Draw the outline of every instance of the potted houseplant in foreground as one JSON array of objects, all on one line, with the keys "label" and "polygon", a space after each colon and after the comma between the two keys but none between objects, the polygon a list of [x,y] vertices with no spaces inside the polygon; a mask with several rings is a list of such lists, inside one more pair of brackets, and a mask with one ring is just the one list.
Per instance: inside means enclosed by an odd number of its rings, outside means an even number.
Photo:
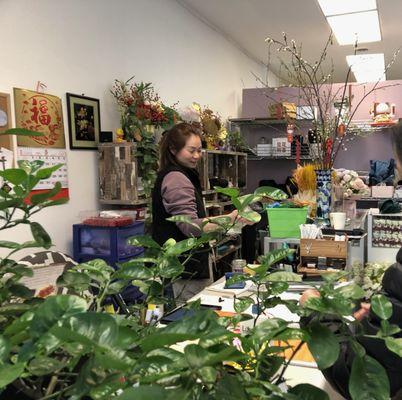
[{"label": "potted houseplant in foreground", "polygon": [[[60,399],[228,399],[328,399],[328,394],[309,384],[298,385],[283,392],[279,386],[289,362],[282,354],[289,340],[294,339],[307,343],[320,368],[327,368],[337,359],[340,341],[351,341],[359,351],[356,360],[363,367],[351,376],[350,387],[353,399],[367,398],[386,399],[389,391],[385,372],[379,364],[361,351],[357,339],[363,332],[351,334],[348,327],[355,300],[363,296],[362,290],[353,283],[336,288],[337,276],[328,276],[320,289],[322,299],[310,302],[302,309],[296,302],[281,299],[280,294],[287,290],[289,282],[301,279],[298,275],[272,268],[291,250],[277,250],[261,257],[259,266],[253,267],[253,276],[237,275],[232,281],[251,279],[256,287],[256,296],[235,298],[236,315],[220,319],[214,311],[203,309],[196,302],[190,305],[194,310],[193,315],[163,327],[144,323],[143,312],[148,303],[163,303],[163,284],[178,278],[184,269],[178,257],[215,238],[212,233],[178,242],[170,239],[162,247],[146,236],[129,238],[129,244],[144,246],[147,250],[145,257],[126,262],[116,271],[101,260],[95,260],[72,267],[59,278],[58,285],[65,288],[65,293],[42,299],[36,298],[20,281],[21,277],[32,274],[31,270],[12,260],[12,255],[20,249],[34,246],[51,247],[51,240],[42,226],[31,220],[31,216],[45,207],[57,205],[51,198],[59,189],[59,185],[44,194],[32,196],[30,206],[23,202],[37,182],[50,176],[55,168],[43,168],[42,162],[23,162],[16,168],[0,172],[11,188],[10,193],[0,189],[1,229],[10,229],[19,224],[30,226],[34,241],[22,243],[1,241],[0,246],[10,252],[0,260],[1,287],[0,324],[0,389],[15,393],[5,398]],[[146,294],[145,302],[132,308],[126,314],[109,314],[103,310],[103,299],[133,282]],[[264,318],[265,310],[281,303],[298,315],[312,317],[312,322],[303,329],[278,318]],[[401,353],[402,345],[390,336],[397,329],[387,324],[390,304],[380,295],[376,295],[375,310],[384,322],[380,340],[388,340],[395,352]],[[259,217],[246,207],[265,193],[240,196],[236,189],[218,189],[230,197],[239,214],[250,219]],[[332,333],[321,320],[328,314],[338,317],[340,323],[338,333]],[[250,330],[242,336],[230,328],[245,320],[251,320]],[[253,303],[257,312],[256,319],[244,313]],[[218,222],[224,231],[231,226],[223,216]],[[376,369],[376,383],[370,380],[372,368]],[[272,345],[274,340],[280,340],[283,345]],[[176,217],[172,219],[184,221],[186,217]]]}]

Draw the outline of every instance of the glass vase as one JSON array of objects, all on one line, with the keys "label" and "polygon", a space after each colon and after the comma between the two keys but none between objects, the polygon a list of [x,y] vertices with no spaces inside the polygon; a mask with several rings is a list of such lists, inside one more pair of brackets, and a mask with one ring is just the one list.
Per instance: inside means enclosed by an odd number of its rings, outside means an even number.
[{"label": "glass vase", "polygon": [[346,219],[351,221],[354,220],[354,219],[356,215],[356,200],[360,198],[358,197],[352,197],[348,198],[344,198],[343,201],[343,212],[347,213],[346,214]]},{"label": "glass vase", "polygon": [[316,175],[317,191],[316,195],[317,199],[317,210],[316,214],[318,219],[322,219],[326,222],[329,222],[329,216],[331,204],[331,188],[332,184],[331,169],[325,169],[323,170],[316,170]]}]

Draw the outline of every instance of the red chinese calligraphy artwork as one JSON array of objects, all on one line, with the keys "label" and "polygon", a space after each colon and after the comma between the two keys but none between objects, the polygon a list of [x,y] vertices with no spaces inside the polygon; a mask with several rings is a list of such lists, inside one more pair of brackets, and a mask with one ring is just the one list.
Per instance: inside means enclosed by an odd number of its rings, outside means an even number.
[{"label": "red chinese calligraphy artwork", "polygon": [[22,89],[14,88],[14,97],[16,121],[16,126],[38,132],[42,132],[45,136],[31,137],[18,136],[17,139],[18,146],[33,147],[65,148],[65,142],[63,121],[61,99],[55,96],[43,93]]}]

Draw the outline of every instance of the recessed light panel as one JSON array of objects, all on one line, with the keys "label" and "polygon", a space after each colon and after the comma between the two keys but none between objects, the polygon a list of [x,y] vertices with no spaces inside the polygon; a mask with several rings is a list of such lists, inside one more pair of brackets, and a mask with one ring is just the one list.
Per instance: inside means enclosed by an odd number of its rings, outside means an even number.
[{"label": "recessed light panel", "polygon": [[385,62],[383,53],[376,54],[352,55],[346,56],[347,62],[353,73],[357,82],[372,82],[383,81],[386,79],[385,74]]},{"label": "recessed light panel", "polygon": [[377,8],[376,0],[317,0],[325,16],[331,16],[350,13],[366,11],[371,10],[376,10]]},{"label": "recessed light panel", "polygon": [[363,43],[381,41],[381,36],[378,13],[377,11],[368,11],[366,12],[349,14],[327,17],[327,20],[340,46],[341,45],[353,45],[357,42],[358,44]]}]

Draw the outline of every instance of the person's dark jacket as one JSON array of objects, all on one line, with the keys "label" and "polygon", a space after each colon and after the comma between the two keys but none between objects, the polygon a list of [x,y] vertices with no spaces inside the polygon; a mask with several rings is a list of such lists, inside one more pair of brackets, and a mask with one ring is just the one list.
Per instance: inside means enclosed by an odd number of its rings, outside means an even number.
[{"label": "person's dark jacket", "polygon": [[[190,180],[194,187],[195,200],[197,208],[197,214],[198,218],[204,218],[206,214],[202,194],[202,190],[198,173],[195,169],[172,165],[158,173],[154,188],[152,194],[152,237],[158,244],[163,245],[170,237],[179,242],[188,238],[179,228],[176,223],[166,220],[173,215],[167,212],[164,205],[161,190],[164,177],[169,173],[173,171],[177,171],[184,174]],[[181,277],[186,278],[205,278],[209,276],[208,263],[208,256],[209,252],[207,247],[203,247],[194,253],[191,258],[185,265],[185,274]]]}]

